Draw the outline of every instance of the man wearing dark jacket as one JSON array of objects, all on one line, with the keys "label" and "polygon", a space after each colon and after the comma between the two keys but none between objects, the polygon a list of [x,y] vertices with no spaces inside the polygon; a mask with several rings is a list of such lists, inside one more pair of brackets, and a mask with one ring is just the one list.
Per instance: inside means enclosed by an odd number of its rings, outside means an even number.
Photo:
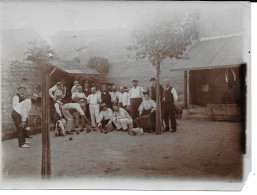
[{"label": "man wearing dark jacket", "polygon": [[[155,101],[156,103],[156,89],[157,83],[155,78],[151,78],[150,80],[152,83],[151,89],[151,93],[150,96],[151,94],[151,99]],[[160,86],[159,88],[160,92],[159,90],[160,97],[160,100],[162,100],[163,96],[163,88],[161,84],[158,85]]]},{"label": "man wearing dark jacket", "polygon": [[162,106],[163,110],[163,116],[165,124],[165,131],[169,131],[169,121],[171,121],[171,125],[172,131],[170,132],[176,132],[176,121],[175,114],[176,110],[175,107],[174,102],[177,101],[177,93],[174,87],[171,86],[170,81],[171,80],[165,80],[165,88],[163,94],[163,102]]},{"label": "man wearing dark jacket", "polygon": [[100,97],[102,105],[104,102],[108,108],[111,108],[112,106],[112,100],[110,92],[107,91],[107,87],[108,86],[104,85],[102,87],[102,92],[100,92]]}]

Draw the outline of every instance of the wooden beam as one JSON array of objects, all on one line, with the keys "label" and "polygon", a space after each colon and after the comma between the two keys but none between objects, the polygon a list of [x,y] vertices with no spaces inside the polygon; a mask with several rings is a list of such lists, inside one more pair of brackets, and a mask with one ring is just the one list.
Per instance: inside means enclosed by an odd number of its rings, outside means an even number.
[{"label": "wooden beam", "polygon": [[51,174],[51,164],[50,145],[50,125],[49,127],[50,121],[50,102],[48,90],[49,90],[49,75],[48,70],[45,64],[42,64],[42,76],[41,81],[42,89],[42,96],[41,100],[42,116],[41,126],[42,138],[42,160],[41,175],[43,179],[48,178],[50,178]]},{"label": "wooden beam", "polygon": [[187,94],[188,90],[186,89],[188,89],[187,84],[187,71],[184,71],[184,107],[186,110],[188,106],[187,103]]}]

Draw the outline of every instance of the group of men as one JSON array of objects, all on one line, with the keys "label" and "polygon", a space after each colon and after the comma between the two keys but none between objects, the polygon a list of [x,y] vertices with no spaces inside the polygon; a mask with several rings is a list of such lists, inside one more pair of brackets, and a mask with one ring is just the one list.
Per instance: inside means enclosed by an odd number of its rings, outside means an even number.
[{"label": "group of men", "polygon": [[[88,132],[92,131],[97,131],[97,126],[101,132],[107,133],[111,130],[117,129],[126,132],[134,127],[142,127],[146,131],[155,131],[156,87],[156,78],[151,78],[152,85],[150,89],[145,91],[140,85],[139,87],[137,79],[132,81],[133,86],[131,88],[123,87],[118,91],[115,85],[110,92],[106,85],[102,85],[101,90],[95,87],[89,88],[88,82],[82,87],[78,81],[74,81],[74,85],[71,89],[71,102],[65,103],[61,101],[65,98],[67,90],[64,82],[57,82],[53,87],[49,89],[49,94],[54,102],[54,119],[56,136],[57,135],[73,134],[75,132],[81,132],[85,130]],[[33,103],[37,96],[33,95],[31,99],[25,99],[24,94],[26,87],[24,86],[18,86],[18,92],[13,99],[13,110],[12,115],[18,134],[19,146],[27,149],[29,142],[24,139],[28,136],[26,132],[28,113]],[[165,123],[165,131],[170,131],[169,124],[171,122],[172,133],[176,131],[175,107],[174,102],[177,101],[177,93],[174,87],[172,87],[169,80],[165,80],[165,87],[160,86],[160,94],[162,117]],[[57,125],[61,123],[65,131],[59,131]]]}]

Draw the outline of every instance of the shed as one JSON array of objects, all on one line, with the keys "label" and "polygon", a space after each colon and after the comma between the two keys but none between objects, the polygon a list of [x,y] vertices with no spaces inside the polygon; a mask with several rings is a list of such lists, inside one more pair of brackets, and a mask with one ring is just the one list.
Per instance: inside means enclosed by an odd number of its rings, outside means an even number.
[{"label": "shed", "polygon": [[[219,120],[230,120],[228,121],[240,120],[241,116],[242,107],[245,100],[244,93],[245,95],[245,84],[244,80],[245,78],[246,64],[243,57],[243,38],[240,34],[236,36],[229,36],[204,39],[199,41],[190,48],[186,54],[187,58],[185,60],[181,60],[172,65],[171,71],[184,71],[184,105],[185,109],[183,112],[183,118]],[[199,114],[196,118],[193,113]],[[197,106],[198,110],[195,109],[191,110]],[[187,107],[189,103],[191,108]]]}]

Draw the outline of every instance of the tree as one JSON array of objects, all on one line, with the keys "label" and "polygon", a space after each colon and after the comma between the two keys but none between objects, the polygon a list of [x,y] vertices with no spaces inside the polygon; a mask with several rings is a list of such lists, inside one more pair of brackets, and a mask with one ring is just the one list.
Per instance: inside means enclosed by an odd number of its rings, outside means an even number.
[{"label": "tree", "polygon": [[156,127],[157,133],[161,133],[161,119],[160,108],[159,87],[160,65],[163,60],[167,58],[174,59],[181,59],[186,58],[185,52],[192,44],[193,40],[197,40],[199,32],[198,28],[198,24],[197,14],[193,13],[187,13],[183,12],[183,16],[182,14],[171,11],[163,10],[159,10],[153,13],[148,13],[147,17],[143,17],[137,25],[135,25],[134,29],[131,33],[137,43],[126,48],[131,52],[134,51],[135,59],[140,60],[147,58],[152,65],[157,67],[156,68],[157,85],[156,90],[156,102],[157,106],[156,111]]},{"label": "tree", "polygon": [[100,72],[100,78],[101,82],[103,82],[105,74],[107,74],[109,71],[110,65],[107,59],[100,57],[91,57],[88,61],[87,67],[88,66],[90,68],[95,69],[99,74]]},{"label": "tree", "polygon": [[58,58],[56,54],[52,48],[51,50],[51,46],[44,42],[34,41],[35,42],[30,42],[31,46],[31,47],[24,53],[28,55],[27,56],[26,60],[36,63],[39,65],[42,65],[43,63],[47,65],[51,65],[52,62],[57,60]]}]

